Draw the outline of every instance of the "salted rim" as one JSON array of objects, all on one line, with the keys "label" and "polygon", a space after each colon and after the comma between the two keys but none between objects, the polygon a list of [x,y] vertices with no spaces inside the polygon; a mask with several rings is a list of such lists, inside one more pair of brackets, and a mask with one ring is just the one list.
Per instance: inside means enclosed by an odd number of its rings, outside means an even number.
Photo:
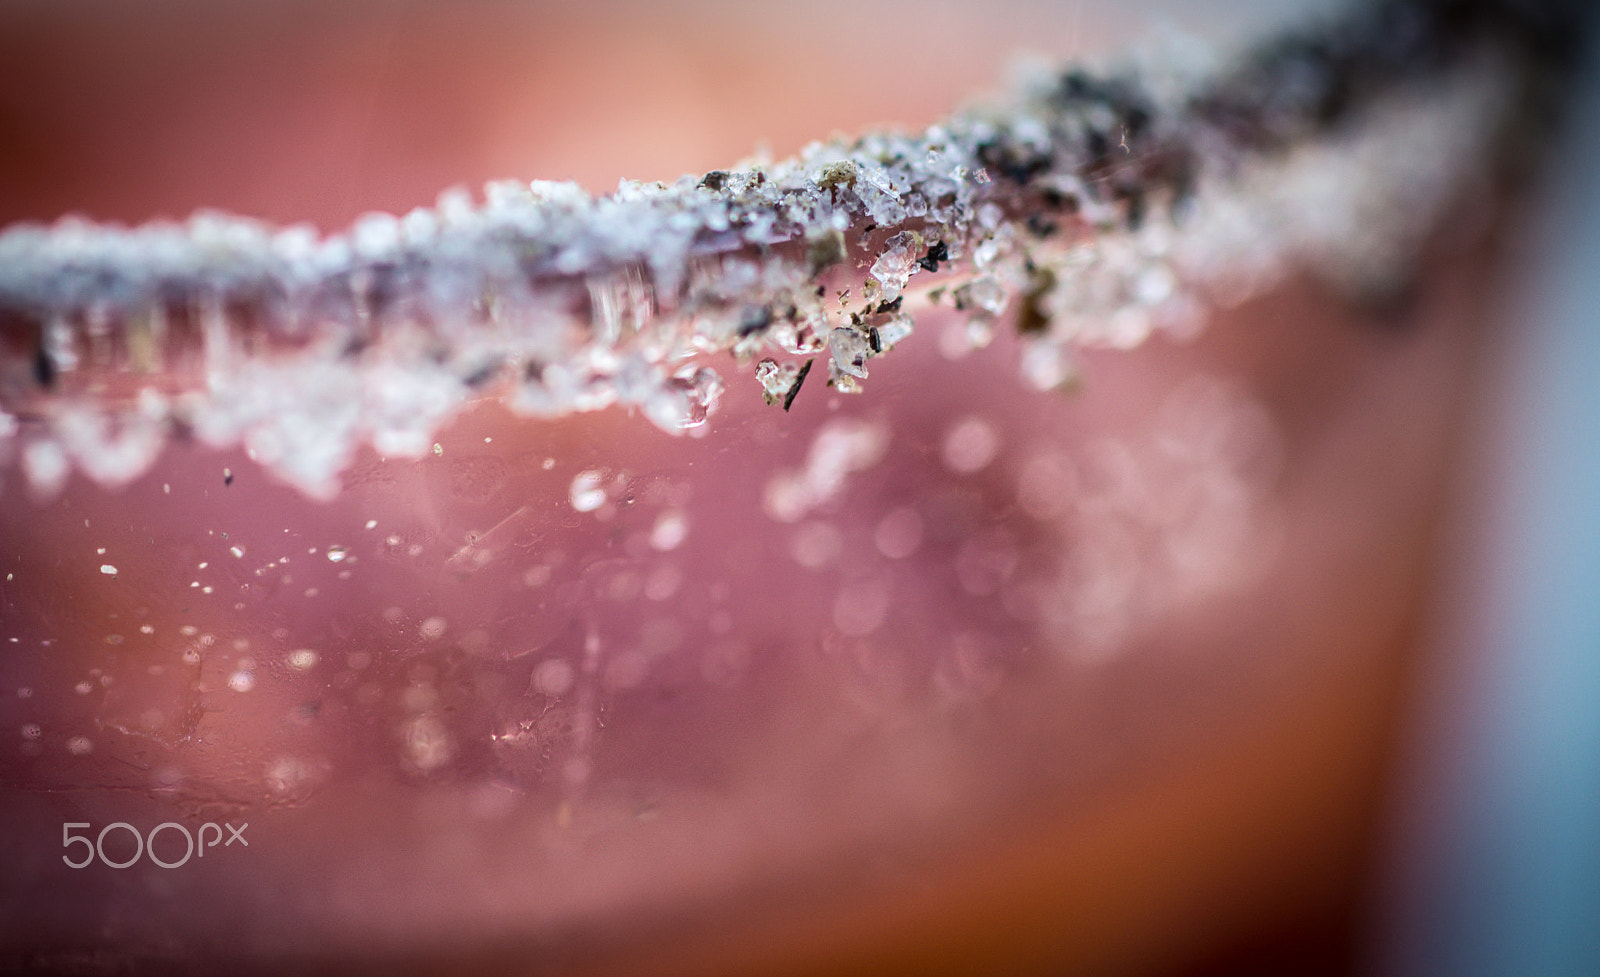
[{"label": "salted rim", "polygon": [[493,394],[524,415],[554,416],[623,404],[674,433],[703,426],[724,385],[704,359],[727,352],[753,369],[770,402],[790,406],[815,355],[824,353],[830,386],[857,391],[873,360],[912,333],[914,307],[946,298],[968,318],[967,342],[981,346],[1008,308],[1029,340],[1021,366],[1039,389],[1070,383],[1074,345],[1135,347],[1155,330],[1193,333],[1210,304],[1240,301],[1301,266],[1356,292],[1383,291],[1404,280],[1423,238],[1497,172],[1541,108],[1526,98],[1569,65],[1560,29],[1511,3],[1461,6],[1389,0],[1222,60],[1177,43],[1097,72],[1076,68],[1027,74],[1004,101],[960,112],[918,134],[877,133],[808,146],[794,159],[683,177],[671,184],[623,181],[612,195],[592,196],[571,183],[489,183],[481,201],[458,189],[402,217],[372,213],[331,237],[213,212],[131,228],[72,220],[0,230],[0,463],[17,456],[35,492],[52,495],[74,469],[113,487],[144,473],[175,429],[218,447],[244,445],[261,464],[315,498],[332,497],[344,466],[363,443],[387,456],[418,457],[468,401]]}]

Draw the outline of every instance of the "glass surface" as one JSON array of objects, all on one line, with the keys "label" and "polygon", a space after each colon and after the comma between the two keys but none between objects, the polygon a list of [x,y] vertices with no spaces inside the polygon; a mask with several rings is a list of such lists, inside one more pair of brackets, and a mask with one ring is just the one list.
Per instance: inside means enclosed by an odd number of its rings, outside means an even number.
[{"label": "glass surface", "polygon": [[[1240,963],[1347,959],[1436,539],[1494,290],[1496,199],[1481,191],[1486,220],[1446,223],[1402,300],[1367,302],[1299,273],[1214,317],[1197,339],[1159,335],[1130,352],[1085,352],[1080,384],[1044,394],[1017,379],[1023,344],[1006,328],[983,350],[944,340],[965,325],[946,309],[918,312],[916,336],[873,365],[865,393],[846,396],[814,376],[786,410],[766,404],[747,364],[717,361],[728,387],[708,424],[678,438],[623,409],[535,421],[487,397],[452,420],[420,460],[360,451],[330,500],[309,499],[240,450],[172,440],[149,471],[114,491],[72,472],[55,492],[32,489],[17,462],[5,473],[0,539],[0,960],[71,972],[203,970],[223,962],[374,970],[750,972],[1104,970],[1179,974]],[[5,201],[5,217],[53,218],[59,206],[132,221],[208,205],[337,227],[367,208],[406,210],[447,185],[511,173],[609,183],[724,165],[764,138],[782,154],[836,126],[927,122],[995,74],[1003,52],[1048,35],[1053,56],[1099,49],[1141,27],[1019,3],[995,12],[830,6],[817,17],[716,8],[568,12],[452,7],[158,9],[132,38],[140,67],[119,91],[118,17],[97,25],[36,7],[16,16],[34,37],[63,41],[53,55],[18,59],[59,101],[37,146],[80,150],[67,171],[36,164]],[[143,98],[162,110],[146,122],[116,119]]]}]

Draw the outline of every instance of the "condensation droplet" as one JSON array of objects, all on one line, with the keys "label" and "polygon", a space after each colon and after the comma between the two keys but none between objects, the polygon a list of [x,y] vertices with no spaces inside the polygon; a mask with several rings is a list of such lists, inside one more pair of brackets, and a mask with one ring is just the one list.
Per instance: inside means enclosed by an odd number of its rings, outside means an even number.
[{"label": "condensation droplet", "polygon": [[603,485],[605,477],[603,472],[591,469],[580,472],[572,481],[569,492],[570,503],[577,512],[591,512],[601,507],[608,499]]},{"label": "condensation droplet", "polygon": [[883,578],[870,578],[850,584],[836,597],[833,610],[833,622],[840,631],[849,636],[863,637],[876,631],[886,619],[890,601],[888,581]]},{"label": "condensation droplet", "polygon": [[447,730],[441,721],[429,714],[418,717],[409,724],[406,730],[407,757],[420,771],[429,771],[439,768],[449,761],[453,752],[453,743]]},{"label": "condensation droplet", "polygon": [[802,566],[812,569],[818,569],[836,560],[843,548],[843,534],[828,522],[812,521],[797,528],[790,542],[790,553],[793,559]]},{"label": "condensation droplet", "polygon": [[572,688],[575,678],[575,670],[570,662],[562,659],[548,659],[536,667],[533,676],[533,687],[543,694],[558,697],[564,695]]},{"label": "condensation droplet", "polygon": [[1079,368],[1075,357],[1064,344],[1046,341],[1037,341],[1027,345],[1022,353],[1019,368],[1024,381],[1036,390],[1047,392],[1071,386],[1079,378]]},{"label": "condensation droplet", "polygon": [[956,473],[971,474],[984,468],[994,459],[999,449],[999,437],[993,426],[981,418],[969,417],[959,422],[947,433],[942,445],[942,458],[947,467]]},{"label": "condensation droplet", "polygon": [[1055,520],[1065,515],[1071,510],[1077,489],[1077,475],[1075,466],[1066,455],[1050,451],[1043,451],[1029,458],[1024,464],[1018,478],[1018,502],[1028,514],[1040,520]]},{"label": "condensation droplet", "polygon": [[648,599],[659,602],[667,600],[675,595],[682,583],[683,572],[675,563],[665,563],[651,571],[644,585],[644,594]]},{"label": "condensation droplet", "polygon": [[1016,547],[1009,535],[998,529],[968,540],[961,548],[955,560],[955,568],[960,585],[968,594],[979,597],[987,597],[997,593],[1013,574],[1019,561]]},{"label": "condensation droplet", "polygon": [[881,554],[892,559],[900,559],[910,556],[919,548],[923,535],[923,523],[921,517],[914,509],[903,507],[888,513],[879,523],[874,534],[874,543]]},{"label": "condensation droplet", "polygon": [[653,527],[650,537],[650,545],[658,551],[665,552],[677,548],[687,536],[689,523],[686,514],[678,510],[669,510],[660,514]]}]

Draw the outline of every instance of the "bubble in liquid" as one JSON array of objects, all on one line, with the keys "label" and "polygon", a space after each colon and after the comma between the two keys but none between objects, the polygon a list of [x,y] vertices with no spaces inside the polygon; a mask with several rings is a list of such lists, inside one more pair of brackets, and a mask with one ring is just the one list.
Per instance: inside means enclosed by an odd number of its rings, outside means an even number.
[{"label": "bubble in liquid", "polygon": [[591,469],[580,472],[572,481],[569,492],[570,503],[577,512],[591,512],[599,508],[608,500],[603,484],[605,476],[603,472]]}]

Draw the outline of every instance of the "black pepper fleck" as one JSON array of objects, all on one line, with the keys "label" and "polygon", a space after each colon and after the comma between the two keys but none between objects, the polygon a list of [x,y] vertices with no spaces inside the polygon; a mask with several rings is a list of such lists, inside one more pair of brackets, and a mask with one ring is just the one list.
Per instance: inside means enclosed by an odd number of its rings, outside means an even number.
[{"label": "black pepper fleck", "polygon": [[812,367],[814,359],[809,359],[800,367],[794,382],[785,395],[782,406],[784,411],[788,412],[808,374]]}]

